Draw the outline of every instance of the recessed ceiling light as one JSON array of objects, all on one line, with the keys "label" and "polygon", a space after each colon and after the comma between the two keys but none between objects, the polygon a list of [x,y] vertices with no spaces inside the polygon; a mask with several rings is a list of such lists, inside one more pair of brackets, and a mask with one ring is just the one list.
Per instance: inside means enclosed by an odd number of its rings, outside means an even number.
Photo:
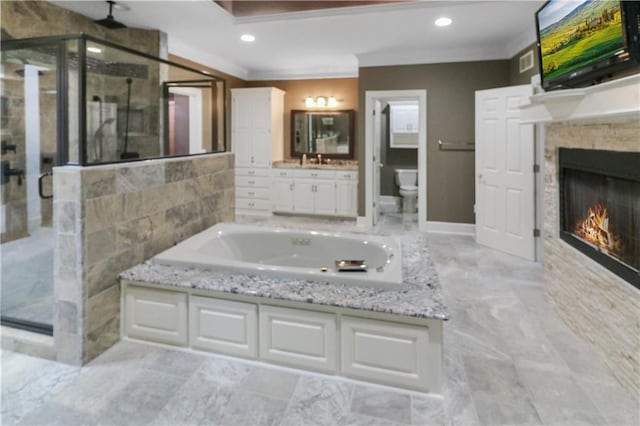
[{"label": "recessed ceiling light", "polygon": [[87,51],[94,53],[101,53],[102,51],[103,50],[97,47],[89,46],[91,47],[87,47]]},{"label": "recessed ceiling light", "polygon": [[435,25],[440,27],[444,27],[449,25],[453,22],[452,21],[450,18],[446,17],[440,17],[442,18],[438,18],[435,22]]},{"label": "recessed ceiling light", "polygon": [[244,34],[240,37],[242,41],[247,42],[251,42],[255,41],[255,36],[250,34]]}]

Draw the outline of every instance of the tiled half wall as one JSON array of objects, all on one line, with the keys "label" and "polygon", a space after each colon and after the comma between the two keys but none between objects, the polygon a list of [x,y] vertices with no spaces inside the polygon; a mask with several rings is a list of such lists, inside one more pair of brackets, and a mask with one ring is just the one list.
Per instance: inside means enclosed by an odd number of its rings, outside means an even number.
[{"label": "tiled half wall", "polygon": [[618,123],[581,125],[553,124],[546,129],[545,152],[544,218],[546,294],[554,305],[558,313],[571,329],[599,349],[612,372],[624,386],[634,393],[636,398],[640,398],[640,291],[561,240],[559,236],[558,147],[626,151],[640,151],[640,122],[635,120]]},{"label": "tiled half wall", "polygon": [[120,272],[140,263],[180,241],[218,222],[234,220],[234,189],[233,154],[226,153],[174,159],[164,159],[86,168],[70,166],[56,168],[54,172],[54,218],[56,226],[56,241],[54,267],[56,310],[54,321],[54,337],[57,361],[78,365],[87,363],[119,340],[120,314],[120,290],[117,277]]}]

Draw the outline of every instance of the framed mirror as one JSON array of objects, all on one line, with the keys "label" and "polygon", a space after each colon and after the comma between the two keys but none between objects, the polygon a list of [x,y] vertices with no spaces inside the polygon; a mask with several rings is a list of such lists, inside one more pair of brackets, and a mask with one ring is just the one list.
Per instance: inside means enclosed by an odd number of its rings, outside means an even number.
[{"label": "framed mirror", "polygon": [[320,154],[326,158],[354,159],[354,110],[322,111],[291,110],[291,157],[299,157],[306,153],[307,156]]}]

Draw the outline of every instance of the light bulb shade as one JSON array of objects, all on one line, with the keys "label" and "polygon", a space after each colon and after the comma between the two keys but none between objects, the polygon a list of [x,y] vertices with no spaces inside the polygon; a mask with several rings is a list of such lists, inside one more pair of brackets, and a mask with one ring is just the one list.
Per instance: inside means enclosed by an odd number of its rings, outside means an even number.
[{"label": "light bulb shade", "polygon": [[310,96],[306,98],[305,103],[306,107],[307,107],[311,108],[315,106],[315,102],[312,97],[311,98]]},{"label": "light bulb shade", "polygon": [[327,103],[326,97],[320,96],[316,98],[316,103],[318,107],[325,107]]},{"label": "light bulb shade", "polygon": [[338,102],[334,96],[330,96],[328,100],[328,107],[336,107]]}]

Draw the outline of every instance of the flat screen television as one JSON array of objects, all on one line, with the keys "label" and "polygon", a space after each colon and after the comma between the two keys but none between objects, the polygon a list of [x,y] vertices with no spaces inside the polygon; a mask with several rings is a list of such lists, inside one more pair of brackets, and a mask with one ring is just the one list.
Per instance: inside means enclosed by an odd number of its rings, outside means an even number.
[{"label": "flat screen television", "polygon": [[584,86],[600,82],[624,71],[639,67],[640,61],[640,43],[639,39],[640,15],[640,1],[578,0],[549,0],[536,13],[539,61],[541,68],[542,85],[545,90],[551,90]]}]

